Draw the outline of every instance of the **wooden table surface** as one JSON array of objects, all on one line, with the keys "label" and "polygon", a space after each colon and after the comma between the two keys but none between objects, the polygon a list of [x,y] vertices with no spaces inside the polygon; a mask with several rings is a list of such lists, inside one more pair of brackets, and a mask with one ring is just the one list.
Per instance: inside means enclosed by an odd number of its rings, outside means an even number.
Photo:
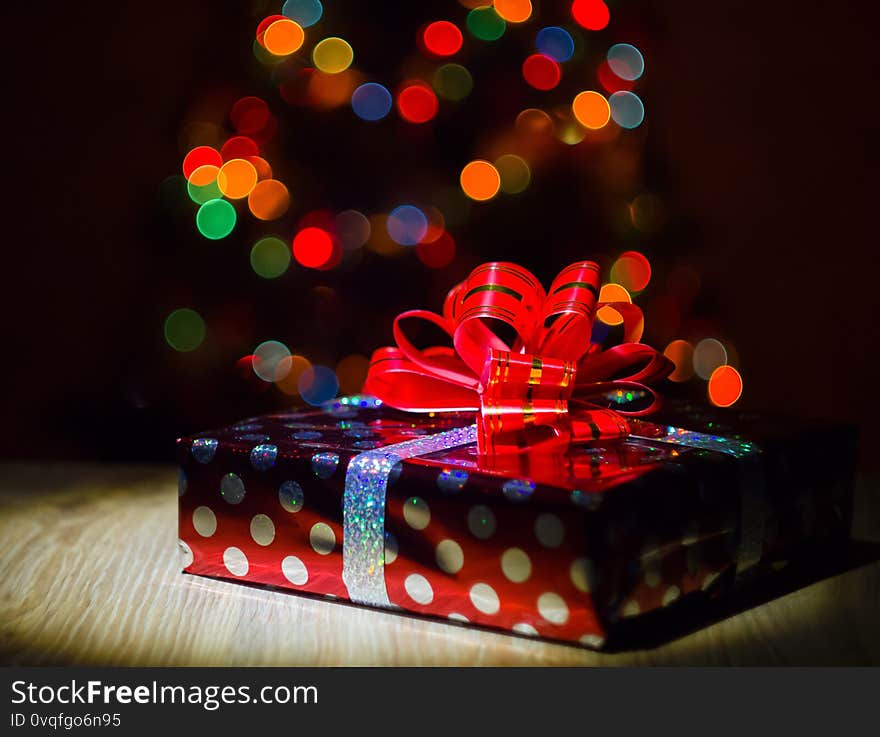
[{"label": "wooden table surface", "polygon": [[[419,665],[880,664],[880,563],[870,563],[773,600],[653,649],[603,654],[569,646],[494,633],[188,575],[181,574],[176,532],[176,470],[170,467],[46,464],[0,466],[0,662],[24,664],[202,665]],[[876,525],[880,503],[875,485],[862,483],[857,505],[857,537],[880,540]]]}]

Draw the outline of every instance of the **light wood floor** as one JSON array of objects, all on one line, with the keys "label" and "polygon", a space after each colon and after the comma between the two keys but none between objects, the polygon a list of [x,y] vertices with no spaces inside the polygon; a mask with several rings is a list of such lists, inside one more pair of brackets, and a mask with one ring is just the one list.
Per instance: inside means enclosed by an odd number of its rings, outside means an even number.
[{"label": "light wood floor", "polygon": [[[176,534],[176,473],[173,468],[83,465],[0,465],[0,660],[7,663],[37,664],[52,663],[143,665],[594,665],[673,664],[880,664],[880,563],[873,563],[820,582],[653,649],[609,654],[413,618],[180,574]],[[878,494],[861,493],[856,534],[878,540]]]}]

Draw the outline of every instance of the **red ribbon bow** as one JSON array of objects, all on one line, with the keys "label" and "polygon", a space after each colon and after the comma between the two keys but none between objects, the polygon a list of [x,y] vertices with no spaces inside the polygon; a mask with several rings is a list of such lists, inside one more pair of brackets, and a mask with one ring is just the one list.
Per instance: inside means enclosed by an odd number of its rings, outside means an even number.
[{"label": "red ribbon bow", "polygon": [[[488,456],[577,442],[626,437],[630,432],[625,416],[640,416],[655,410],[660,399],[645,384],[666,377],[674,365],[656,350],[639,342],[644,324],[641,309],[627,302],[598,303],[600,270],[595,262],[582,261],[565,268],[554,280],[548,293],[529,271],[512,263],[496,262],[481,265],[447,294],[442,316],[422,309],[400,313],[392,325],[396,347],[384,347],[374,351],[364,389],[390,406],[412,412],[447,411],[477,411],[479,452]],[[598,308],[608,305],[623,317],[623,342],[606,350],[591,341],[593,318]],[[650,406],[635,412],[607,409],[584,401],[617,389],[642,389],[653,398]],[[451,338],[453,347],[436,346],[419,351],[406,336],[401,323],[418,318],[439,327]],[[506,325],[516,333],[510,347],[492,328]]]}]

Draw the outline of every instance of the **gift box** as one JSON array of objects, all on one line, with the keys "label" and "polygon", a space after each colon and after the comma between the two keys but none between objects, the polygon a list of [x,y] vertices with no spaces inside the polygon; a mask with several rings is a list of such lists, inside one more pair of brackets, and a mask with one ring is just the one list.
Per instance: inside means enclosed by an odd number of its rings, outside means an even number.
[{"label": "gift box", "polygon": [[323,407],[257,417],[224,428],[177,440],[180,469],[179,531],[186,572],[316,595],[511,632],[598,647],[618,641],[629,625],[662,610],[672,617],[726,597],[796,561],[834,555],[848,539],[854,446],[852,432],[830,425],[793,423],[729,411],[719,416],[698,405],[668,402],[663,414],[649,422],[632,420],[629,437],[494,457],[477,452],[474,413],[442,412],[416,414],[395,410],[366,395],[336,399]]}]

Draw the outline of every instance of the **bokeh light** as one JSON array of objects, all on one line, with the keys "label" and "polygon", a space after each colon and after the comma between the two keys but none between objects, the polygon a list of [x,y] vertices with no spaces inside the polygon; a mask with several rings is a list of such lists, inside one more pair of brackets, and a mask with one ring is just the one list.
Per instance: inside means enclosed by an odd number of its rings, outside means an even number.
[{"label": "bokeh light", "polygon": [[245,136],[233,136],[224,143],[220,151],[223,161],[228,161],[232,159],[241,158],[246,159],[250,157],[259,155],[259,148],[252,138]]},{"label": "bokeh light", "polygon": [[235,209],[228,201],[221,199],[212,199],[201,205],[196,215],[196,224],[199,231],[204,237],[213,240],[219,240],[229,235],[235,227],[237,217]]},{"label": "bokeh light", "polygon": [[435,269],[443,268],[452,262],[455,256],[456,249],[455,242],[451,235],[447,232],[443,232],[438,238],[430,242],[421,242],[416,247],[416,253],[418,258],[425,266]]},{"label": "bokeh light", "polygon": [[352,354],[339,361],[336,367],[336,374],[339,388],[343,394],[357,394],[362,390],[363,384],[366,377],[369,366],[369,359],[365,356],[358,354]]},{"label": "bokeh light", "polygon": [[264,381],[270,383],[283,379],[290,367],[289,362],[283,361],[291,356],[291,351],[284,343],[274,340],[267,340],[258,345],[253,352],[252,367],[255,374]]},{"label": "bokeh light", "polygon": [[436,21],[427,25],[422,34],[422,42],[428,51],[438,57],[446,57],[454,55],[461,49],[463,41],[462,33],[456,25],[448,21]]},{"label": "bokeh light", "polygon": [[593,91],[583,91],[576,96],[572,104],[572,112],[579,123],[585,127],[592,130],[600,129],[608,123],[611,116],[609,102],[600,93]]},{"label": "bokeh light", "polygon": [[400,116],[409,122],[419,124],[427,122],[436,116],[438,109],[437,97],[432,89],[423,83],[419,82],[413,82],[405,85],[398,94],[397,105]]},{"label": "bokeh light", "polygon": [[557,62],[561,63],[569,60],[574,53],[575,48],[574,41],[570,33],[564,29],[558,26],[550,26],[542,29],[538,32],[535,42],[535,46],[538,52],[549,57]]},{"label": "bokeh light", "polygon": [[678,339],[670,342],[664,351],[664,355],[675,365],[675,368],[668,378],[674,382],[684,382],[691,378],[694,374],[693,360],[694,348],[688,341]]},{"label": "bokeh light", "polygon": [[280,217],[288,210],[290,203],[289,189],[281,182],[274,179],[266,179],[256,183],[248,196],[248,206],[251,213],[259,220],[270,221]]},{"label": "bokeh light", "polygon": [[553,132],[557,139],[570,146],[576,145],[583,141],[588,133],[588,129],[580,122],[574,114],[572,106],[560,106],[553,109]]},{"label": "bokeh light", "polygon": [[252,163],[245,159],[231,159],[221,166],[217,176],[217,184],[223,195],[230,199],[241,199],[248,196],[257,183],[258,178],[256,169]]},{"label": "bokeh light", "polygon": [[169,346],[179,352],[189,352],[194,350],[202,344],[206,335],[206,328],[204,320],[198,312],[189,308],[179,308],[171,312],[166,318],[164,325],[164,333],[165,339]]},{"label": "bokeh light", "polygon": [[454,63],[450,63],[441,66],[435,71],[431,81],[438,96],[451,101],[460,101],[467,97],[473,89],[473,80],[471,74],[464,66]]},{"label": "bokeh light", "polygon": [[386,117],[392,108],[392,96],[388,89],[380,84],[371,82],[360,85],[353,93],[351,99],[352,109],[358,117],[366,121],[377,121]]},{"label": "bokeh light", "polygon": [[182,167],[184,176],[189,179],[191,175],[197,168],[207,165],[212,165],[219,168],[223,164],[223,159],[220,153],[215,148],[208,146],[199,146],[194,148],[185,156]]},{"label": "bokeh light", "polygon": [[293,396],[299,394],[298,382],[303,372],[311,367],[311,363],[305,356],[295,354],[288,357],[283,358],[279,361],[277,374],[284,374],[282,378],[276,380],[276,385],[279,390],[285,394]]},{"label": "bokeh light", "polygon": [[318,406],[335,397],[339,391],[339,386],[336,374],[333,370],[325,366],[310,366],[301,373],[298,382],[298,387],[300,395],[304,401],[313,406]]},{"label": "bokeh light", "polygon": [[338,74],[346,70],[353,62],[353,50],[349,43],[342,38],[334,37],[328,37],[317,43],[312,52],[312,59],[316,68],[327,74]]},{"label": "bokeh light", "polygon": [[472,9],[469,13],[466,19],[466,25],[471,34],[479,40],[488,41],[493,41],[502,37],[506,29],[506,21],[500,17],[493,7],[489,6],[483,6]]},{"label": "bokeh light", "polygon": [[316,69],[309,77],[306,95],[308,103],[314,107],[321,109],[332,109],[349,103],[352,93],[360,82],[361,78],[360,74],[350,68],[337,74],[326,74]]},{"label": "bokeh light", "polygon": [[203,165],[194,170],[191,174],[187,182],[187,191],[190,198],[197,204],[203,204],[209,200],[220,198],[222,194],[217,184],[217,175],[219,171],[218,167],[214,165]]},{"label": "bokeh light", "polygon": [[279,238],[273,236],[269,236],[261,239],[255,243],[251,250],[250,257],[250,263],[255,273],[265,279],[272,279],[277,278],[284,274],[289,267],[291,259],[291,251],[287,244]]},{"label": "bokeh light", "polygon": [[525,80],[530,86],[538,90],[547,91],[556,87],[561,79],[561,71],[558,63],[550,57],[539,53],[527,57],[522,66],[522,73]]},{"label": "bokeh light", "polygon": [[711,402],[715,405],[721,407],[729,407],[740,399],[743,389],[743,384],[741,375],[735,368],[729,365],[722,365],[715,369],[710,376],[708,386],[708,394]]},{"label": "bokeh light", "polygon": [[270,113],[267,103],[260,98],[254,96],[242,97],[234,103],[230,111],[230,121],[235,129],[241,134],[254,134],[263,129],[270,117]]},{"label": "bokeh light", "polygon": [[262,35],[262,45],[271,53],[276,56],[287,56],[299,50],[303,44],[305,38],[303,28],[297,23],[287,18],[272,22]]},{"label": "bokeh light", "polygon": [[651,267],[647,258],[641,253],[634,251],[626,251],[616,260],[611,269],[610,276],[612,281],[621,285],[630,293],[643,291],[647,286],[651,278]]},{"label": "bokeh light", "polygon": [[293,254],[298,263],[305,267],[317,269],[323,267],[331,258],[333,254],[333,241],[330,235],[326,230],[316,227],[306,227],[299,231],[292,242]]},{"label": "bokeh light", "polygon": [[633,129],[639,126],[643,122],[645,113],[644,106],[641,100],[635,93],[628,91],[620,91],[612,94],[609,98],[608,102],[610,106],[611,116],[615,123],[621,127],[627,129]]},{"label": "bokeh light", "polygon": [[[598,302],[632,302],[631,296],[623,286],[615,283],[607,283],[601,286]],[[600,321],[609,326],[615,326],[623,324],[624,321],[622,315],[612,307],[606,305],[599,309],[596,316]]]},{"label": "bokeh light", "polygon": [[[275,22],[279,20],[284,20],[286,16],[279,14],[273,14],[262,19],[258,25],[256,30],[255,39],[257,45],[255,48],[255,55],[257,47],[270,59],[277,62],[279,58],[272,55],[265,49],[264,42],[265,31]],[[259,55],[257,59],[262,59]]]},{"label": "bokeh light", "polygon": [[631,220],[634,227],[642,233],[653,234],[660,230],[666,219],[666,209],[661,199],[652,193],[643,193],[634,198],[629,208]]},{"label": "bokeh light", "polygon": [[708,380],[716,369],[728,362],[727,352],[723,344],[718,340],[714,338],[705,338],[697,343],[694,349],[693,362],[695,373],[704,380]]},{"label": "bokeh light", "polygon": [[320,0],[286,0],[282,7],[282,14],[298,24],[303,28],[307,28],[317,23],[321,18],[323,14],[323,7]]},{"label": "bokeh light", "polygon": [[446,224],[444,216],[440,209],[434,206],[428,206],[422,210],[427,220],[427,228],[425,233],[418,243],[431,243],[437,240],[445,231]]},{"label": "bokeh light", "polygon": [[633,45],[625,43],[619,43],[612,46],[608,51],[606,56],[609,67],[621,80],[634,81],[640,78],[644,72],[645,66],[644,58],[640,51]]},{"label": "bokeh light", "polygon": [[396,243],[406,246],[412,246],[418,244],[425,236],[428,226],[428,222],[424,213],[417,207],[410,205],[403,205],[392,209],[386,221],[386,226],[389,235]]},{"label": "bokeh light", "polygon": [[529,108],[520,112],[516,119],[515,126],[517,131],[526,135],[541,135],[548,136],[553,134],[554,128],[554,124],[551,118],[545,111],[535,108]]},{"label": "bokeh light", "polygon": [[463,169],[460,176],[460,183],[463,191],[469,198],[479,201],[486,201],[492,199],[500,191],[501,179],[498,171],[490,162],[483,160],[476,160],[467,164]]},{"label": "bokeh light", "polygon": [[500,190],[506,194],[519,194],[527,188],[531,179],[531,172],[528,163],[520,156],[513,154],[506,154],[499,157],[494,163],[500,177]]},{"label": "bokeh light", "polygon": [[512,23],[523,23],[531,17],[532,11],[532,5],[530,0],[494,0],[494,8],[497,14],[506,21]]},{"label": "bokeh light", "polygon": [[597,69],[596,76],[601,86],[609,93],[625,90],[631,90],[635,83],[619,78],[611,69],[607,61],[601,61]]},{"label": "bokeh light", "polygon": [[347,250],[355,250],[365,245],[369,239],[371,231],[370,222],[364,214],[356,210],[350,209],[338,213],[334,219],[335,230],[343,248]]},{"label": "bokeh light", "polygon": [[572,15],[576,22],[584,28],[588,30],[598,31],[604,29],[608,24],[610,20],[610,13],[606,4],[601,0],[574,0],[571,9]]},{"label": "bokeh light", "polygon": [[258,180],[259,181],[266,179],[271,179],[273,176],[272,169],[269,163],[263,158],[259,156],[249,156],[245,159],[252,164],[257,172]]}]

